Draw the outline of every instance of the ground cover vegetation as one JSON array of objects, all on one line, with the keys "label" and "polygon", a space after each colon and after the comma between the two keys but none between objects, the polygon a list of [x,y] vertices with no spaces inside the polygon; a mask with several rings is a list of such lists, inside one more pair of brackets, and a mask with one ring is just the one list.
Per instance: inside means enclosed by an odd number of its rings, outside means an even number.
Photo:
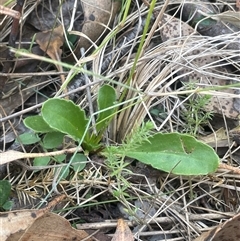
[{"label": "ground cover vegetation", "polygon": [[[0,96],[1,133],[0,144],[0,209],[2,213],[12,210],[16,212],[34,208],[39,226],[41,222],[40,217],[54,205],[43,208],[47,202],[58,203],[54,211],[59,215],[48,214],[42,223],[57,222],[59,216],[64,217],[59,227],[67,220],[78,229],[85,230],[81,235],[81,240],[87,237],[91,229],[99,228],[94,240],[123,240],[119,232],[131,227],[125,240],[192,240],[238,213],[239,201],[240,129],[239,125],[240,107],[240,25],[239,1],[233,1],[147,1],[127,0],[76,1],[72,0],[58,1],[10,1],[0,0],[0,49],[1,53]],[[226,229],[230,234],[233,224],[229,220],[221,232],[217,228],[200,241],[212,234],[212,240],[224,240]],[[11,231],[2,234],[4,240],[16,231]],[[34,235],[32,230],[27,223],[26,229]],[[111,238],[117,225],[116,237]],[[57,234],[55,229],[46,232]],[[73,236],[81,234],[74,231]],[[237,235],[230,237],[235,241]],[[231,221],[236,223],[237,216]],[[122,218],[128,225],[121,223]]]}]

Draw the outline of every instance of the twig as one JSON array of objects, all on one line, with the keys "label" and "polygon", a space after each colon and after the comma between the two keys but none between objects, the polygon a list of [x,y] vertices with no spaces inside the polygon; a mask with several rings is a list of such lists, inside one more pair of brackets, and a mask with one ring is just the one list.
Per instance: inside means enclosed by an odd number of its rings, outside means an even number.
[{"label": "twig", "polygon": [[44,153],[25,153],[11,150],[3,153],[0,153],[0,165],[14,161],[19,159],[28,158],[43,157],[50,156],[54,156],[68,153],[72,153],[81,151],[83,150],[79,147],[73,147],[75,148],[66,149]]},{"label": "twig", "polygon": [[221,169],[226,169],[232,171],[233,173],[240,174],[240,169],[238,167],[234,167],[223,163],[220,163],[218,167],[219,169],[223,168]]},{"label": "twig", "polygon": [[[209,220],[213,219],[217,219],[230,218],[234,216],[236,214],[232,212],[225,213],[221,214],[192,214],[189,216],[189,220],[192,221],[197,221],[205,219]],[[89,223],[77,224],[77,228],[85,230],[86,229],[93,229],[108,228],[112,228],[117,226],[117,221],[108,221],[106,220],[105,222],[91,223]],[[172,218],[168,217],[158,217],[158,218],[146,220],[147,223],[173,223],[174,221]],[[135,226],[135,223],[130,221],[127,221],[128,226],[131,227]]]},{"label": "twig", "polygon": [[5,7],[1,5],[0,6],[0,14],[8,15],[8,16],[18,19],[20,19],[21,15],[18,11]]}]

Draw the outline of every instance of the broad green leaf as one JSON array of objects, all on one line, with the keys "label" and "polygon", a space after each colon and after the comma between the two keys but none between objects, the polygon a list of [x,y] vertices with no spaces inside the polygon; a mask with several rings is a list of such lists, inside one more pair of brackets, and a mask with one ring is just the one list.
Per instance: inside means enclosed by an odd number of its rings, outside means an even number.
[{"label": "broad green leaf", "polygon": [[101,111],[98,116],[97,121],[96,127],[97,131],[101,131],[101,130],[105,129],[109,122],[112,114],[116,111],[116,108],[112,108],[107,110],[104,109],[111,107],[114,106],[114,105],[116,101],[116,92],[114,88],[109,85],[104,85],[99,89],[97,103],[98,101],[98,110]]},{"label": "broad green leaf", "polygon": [[47,166],[51,159],[48,155],[47,157],[38,157],[34,158],[33,163],[34,166]]},{"label": "broad green leaf", "polygon": [[43,105],[42,110],[42,115],[45,122],[52,128],[63,133],[67,134],[73,138],[74,139],[78,141],[83,137],[88,121],[88,120],[85,115],[85,112],[82,110],[76,105],[71,101],[66,100],[62,99],[51,99],[46,101]]},{"label": "broad green leaf", "polygon": [[3,206],[8,200],[10,195],[11,189],[11,185],[9,181],[7,180],[0,180],[0,207],[4,207]]},{"label": "broad green leaf", "polygon": [[87,160],[86,156],[80,153],[77,153],[73,158],[71,162],[71,164],[73,168],[74,171],[78,171],[78,172],[83,170],[85,168]]},{"label": "broad green leaf", "polygon": [[153,137],[149,138],[149,142],[145,142],[143,143],[133,151],[127,151],[126,156],[136,159],[144,163],[152,166],[157,169],[176,174],[183,175],[203,175],[215,172],[219,164],[219,158],[211,147],[197,140],[193,137],[185,134],[173,133],[165,134],[157,133]]},{"label": "broad green leaf", "polygon": [[40,141],[40,139],[37,135],[32,132],[28,132],[30,133],[26,133],[19,135],[19,142],[20,142],[24,145],[28,145],[36,143]]},{"label": "broad green leaf", "polygon": [[24,122],[25,126],[34,131],[35,132],[44,133],[51,132],[54,130],[43,120],[42,116],[30,116],[28,117],[24,120]]},{"label": "broad green leaf", "polygon": [[63,142],[63,138],[65,134],[60,132],[50,132],[46,134],[43,139],[43,147],[47,149],[51,149],[59,147]]}]

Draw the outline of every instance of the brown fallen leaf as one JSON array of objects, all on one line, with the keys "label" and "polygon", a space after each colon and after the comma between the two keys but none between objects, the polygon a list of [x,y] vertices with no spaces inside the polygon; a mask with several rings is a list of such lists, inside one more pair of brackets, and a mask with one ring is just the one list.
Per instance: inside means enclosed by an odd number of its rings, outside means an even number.
[{"label": "brown fallen leaf", "polygon": [[99,1],[91,0],[83,0],[82,2],[82,6],[84,14],[84,22],[82,30],[82,33],[88,38],[81,37],[78,42],[76,49],[74,51],[79,58],[80,48],[82,48],[83,47],[86,51],[91,45],[92,47],[92,42],[96,42],[106,31],[109,25],[111,25],[116,15],[120,8],[121,4],[119,1],[103,0],[97,0]]},{"label": "brown fallen leaf", "polygon": [[209,145],[212,147],[216,147],[217,145],[218,149],[220,147],[228,147],[229,145],[229,138],[226,133],[226,131],[222,126],[221,128],[217,130],[213,133],[206,136],[199,137],[200,140]]},{"label": "brown fallen leaf", "polygon": [[55,241],[80,241],[84,239],[86,241],[93,241],[93,239],[91,238],[87,238],[89,235],[83,230],[77,230],[71,227],[70,223],[64,218],[56,214],[52,213],[47,213],[35,220],[33,224],[26,230],[21,234],[16,234],[16,236],[13,235],[8,238],[7,241],[40,241],[44,240]]},{"label": "brown fallen leaf", "polygon": [[226,240],[233,241],[239,241],[240,239],[240,214],[237,214],[237,215],[225,222],[226,223],[221,224],[213,229],[209,231],[204,233],[194,240],[195,241],[228,241]]},{"label": "brown fallen leaf", "polygon": [[65,198],[65,195],[60,195],[62,196],[57,197],[52,201],[51,201],[47,207],[39,210],[20,210],[8,212],[0,212],[0,221],[1,225],[0,230],[0,241],[6,241],[11,235],[19,232],[20,231],[25,230],[32,225],[33,222],[38,218],[42,216],[46,213],[54,206]]},{"label": "brown fallen leaf", "polygon": [[134,241],[134,237],[130,229],[127,224],[123,219],[119,219],[117,224],[117,228],[115,233],[112,239],[112,241]]},{"label": "brown fallen leaf", "polygon": [[[62,49],[60,48],[63,46],[64,40],[63,28],[62,25],[60,25],[52,30],[40,32],[36,34],[36,41],[38,44],[41,50],[42,50],[47,53],[49,57],[53,60],[60,62],[61,62]],[[63,69],[61,65],[56,64],[55,66],[56,66],[59,72],[63,72]],[[64,75],[60,75],[62,82],[63,84],[65,80],[65,79]]]},{"label": "brown fallen leaf", "polygon": [[36,41],[39,45],[41,49],[45,52],[54,60],[60,61],[60,57],[62,53],[62,52],[61,48],[64,42],[63,29],[63,28],[61,25],[56,28],[52,30],[40,32],[36,34]]}]

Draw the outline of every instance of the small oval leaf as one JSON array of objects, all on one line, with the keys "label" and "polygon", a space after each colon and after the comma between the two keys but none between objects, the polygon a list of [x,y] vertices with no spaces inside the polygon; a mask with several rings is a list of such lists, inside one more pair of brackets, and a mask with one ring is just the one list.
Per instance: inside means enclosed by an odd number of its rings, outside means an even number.
[{"label": "small oval leaf", "polygon": [[74,139],[78,141],[83,137],[86,127],[88,123],[88,120],[85,115],[85,112],[82,110],[76,105],[71,101],[62,99],[51,99],[46,101],[43,105],[42,110],[42,115],[45,122],[52,128],[63,133],[67,134],[73,138]]},{"label": "small oval leaf", "polygon": [[45,157],[38,157],[34,158],[33,163],[34,166],[47,166],[51,159],[51,157],[47,156]]},{"label": "small oval leaf", "polygon": [[19,142],[24,145],[27,145],[34,144],[40,141],[41,140],[35,133],[31,132],[27,133],[29,132],[25,133],[24,133],[20,135],[19,136],[19,140],[16,141]]},{"label": "small oval leaf", "polygon": [[183,175],[204,175],[215,172],[219,164],[219,158],[211,147],[197,140],[193,137],[185,134],[173,133],[163,134],[159,133],[152,136],[154,137],[149,138],[149,142],[145,142],[143,143],[133,151],[127,151],[126,156],[136,159],[144,163],[152,166],[157,169],[176,174]]},{"label": "small oval leaf", "polygon": [[60,132],[50,132],[46,134],[43,139],[43,147],[47,149],[51,149],[59,147],[63,142],[63,138],[65,134],[64,134]]},{"label": "small oval leaf", "polygon": [[43,120],[42,116],[30,116],[26,118],[25,118],[24,122],[25,126],[34,131],[35,132],[44,133],[51,132],[54,130]]},{"label": "small oval leaf", "polygon": [[82,171],[85,167],[87,162],[87,158],[84,154],[80,153],[77,153],[71,160],[71,166],[72,166],[74,171],[78,171],[78,172]]}]

